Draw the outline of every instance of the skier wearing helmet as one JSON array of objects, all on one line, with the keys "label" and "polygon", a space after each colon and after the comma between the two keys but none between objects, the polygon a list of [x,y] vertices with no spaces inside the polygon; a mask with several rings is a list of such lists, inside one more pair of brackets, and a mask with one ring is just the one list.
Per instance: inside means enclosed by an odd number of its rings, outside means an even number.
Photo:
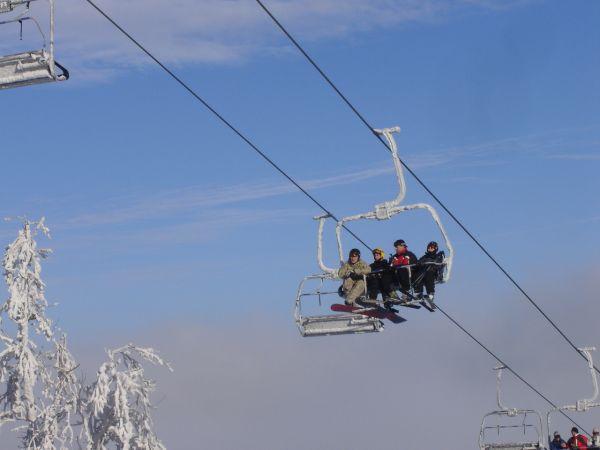
[{"label": "skier wearing helmet", "polygon": [[381,293],[386,307],[391,308],[390,299],[397,299],[397,296],[392,287],[392,274],[390,270],[390,266],[388,262],[385,258],[385,253],[380,247],[373,250],[374,263],[370,263],[371,273],[367,279],[369,298],[373,301],[377,299],[378,294]]},{"label": "skier wearing helmet", "polygon": [[343,281],[341,289],[346,304],[352,306],[356,305],[356,300],[365,294],[366,288],[364,276],[371,272],[371,267],[360,259],[360,251],[357,249],[352,249],[349,253],[349,260],[339,269],[338,274]]},{"label": "skier wearing helmet", "polygon": [[418,297],[422,297],[424,287],[426,291],[428,300],[433,303],[435,291],[435,282],[440,270],[444,270],[442,265],[444,258],[444,253],[439,251],[437,242],[433,241],[428,243],[425,254],[418,260],[419,265],[417,270],[417,274],[415,278],[415,293]]},{"label": "skier wearing helmet", "polygon": [[403,293],[403,301],[408,301],[408,294],[411,284],[411,274],[413,267],[417,262],[417,258],[414,253],[408,250],[407,245],[404,240],[400,239],[394,242],[394,246],[396,249],[396,253],[392,255],[389,262],[391,267],[395,270],[395,282],[399,285],[400,289]]}]

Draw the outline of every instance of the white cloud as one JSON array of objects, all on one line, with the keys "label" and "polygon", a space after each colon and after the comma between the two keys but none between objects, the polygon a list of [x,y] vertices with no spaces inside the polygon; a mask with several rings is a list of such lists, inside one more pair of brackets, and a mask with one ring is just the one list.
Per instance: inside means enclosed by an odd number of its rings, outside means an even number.
[{"label": "white cloud", "polygon": [[549,159],[574,160],[572,161],[596,161],[600,160],[600,154],[586,154],[566,153],[563,154],[553,154],[548,156]]},{"label": "white cloud", "polygon": [[[169,64],[226,63],[239,62],[258,53],[279,52],[290,46],[256,2],[249,0],[173,0],[167,2],[159,0],[98,0],[97,4],[158,57]],[[264,2],[291,31],[305,42],[323,39],[339,38],[380,27],[395,26],[411,22],[432,22],[461,12],[493,10],[504,4],[501,0],[474,1],[470,0],[303,0],[287,1],[278,0]],[[115,69],[150,64],[150,60],[84,1],[78,0],[65,0],[57,4],[57,59],[92,81],[113,76]],[[42,14],[41,3],[32,9]],[[7,48],[8,38],[0,48]],[[526,3],[520,0],[510,5]]]},{"label": "white cloud", "polygon": [[[235,185],[201,186],[193,186],[157,193],[152,195],[128,199],[126,204],[116,208],[106,207],[100,211],[88,213],[67,220],[65,226],[73,227],[114,224],[166,216],[187,211],[221,207],[227,205],[289,194],[298,191],[293,185],[285,182],[255,182]],[[393,169],[386,166],[366,169],[315,179],[299,181],[301,185],[308,190],[314,190],[331,187],[346,185],[376,177],[382,174],[391,173]],[[110,199],[107,204],[119,203]]]},{"label": "white cloud", "polygon": [[[286,181],[256,181],[231,185],[197,185],[143,195],[128,195],[107,199],[94,210],[64,220],[60,228],[76,228],[103,225],[108,225],[168,217],[192,211],[212,211],[215,216],[219,214],[218,209],[226,206],[296,193],[298,189]],[[587,128],[555,131],[545,134],[509,138],[461,147],[452,147],[437,151],[417,151],[418,157],[405,157],[406,162],[412,169],[419,170],[438,167],[451,171],[451,177],[441,179],[449,182],[490,183],[489,179],[478,174],[455,175],[456,169],[461,169],[502,164],[515,157],[526,155],[538,158],[557,158],[555,151],[565,145],[566,137],[573,133],[579,133]],[[392,181],[394,169],[391,164],[384,163],[366,167],[347,168],[345,172],[298,181],[300,185],[310,192],[322,189],[350,185],[386,175]],[[585,145],[588,141],[582,141],[578,144]],[[578,159],[572,154],[565,154],[573,158]],[[405,174],[409,181],[411,175]],[[596,155],[587,155],[595,159]]]}]

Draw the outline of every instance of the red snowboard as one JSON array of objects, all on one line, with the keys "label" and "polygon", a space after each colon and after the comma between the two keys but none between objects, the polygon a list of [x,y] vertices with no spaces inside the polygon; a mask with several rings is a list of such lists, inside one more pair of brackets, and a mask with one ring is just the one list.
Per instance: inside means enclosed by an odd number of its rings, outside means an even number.
[{"label": "red snowboard", "polygon": [[368,317],[376,318],[381,320],[386,319],[396,324],[401,323],[407,320],[395,313],[378,306],[370,306],[366,307],[358,306],[351,306],[343,304],[333,304],[330,309],[335,312],[343,312],[364,315]]}]

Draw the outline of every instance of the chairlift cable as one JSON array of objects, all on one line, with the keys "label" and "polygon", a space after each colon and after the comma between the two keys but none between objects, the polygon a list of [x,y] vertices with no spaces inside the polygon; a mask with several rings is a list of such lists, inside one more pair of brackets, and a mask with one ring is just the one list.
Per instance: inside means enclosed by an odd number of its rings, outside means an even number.
[{"label": "chairlift cable", "polygon": [[[199,101],[224,124],[229,128],[245,142],[273,167],[290,181],[295,186],[325,212],[336,220],[334,216],[317,200],[303,188],[292,178],[233,125],[220,114],[212,107],[190,87],[151,53],[91,0],[85,0],[123,34],[147,55],[195,98]],[[456,326],[473,340],[489,354],[502,364],[521,381],[552,406],[556,408],[555,404],[504,362],[472,334],[438,306],[437,307],[440,311],[446,317]],[[567,419],[583,431],[588,433],[580,426],[568,415],[564,411],[560,411]],[[347,231],[367,248],[372,249],[365,242],[347,228]]]},{"label": "chairlift cable", "polygon": [[445,311],[436,303],[436,308],[449,320],[457,327],[466,334],[485,351],[499,362],[504,367],[533,391],[550,405],[557,410],[577,427],[585,433],[591,436],[584,428],[579,425],[568,415],[563,411],[553,402],[514,370],[498,356],[470,332]]},{"label": "chairlift cable", "polygon": [[[530,303],[580,356],[586,360],[585,356],[572,341],[544,311],[486,248],[445,204],[426,184],[400,157],[401,164],[413,177],[417,182],[453,220],[518,290]],[[255,0],[258,4],[299,51],[358,118],[380,142],[384,145],[387,150],[391,152],[390,148],[383,138],[375,132],[374,128],[366,119],[354,105],[341,91],[331,79],[282,24],[264,4],[261,0]],[[600,370],[594,365],[596,372],[600,373]]]},{"label": "chairlift cable", "polygon": [[[130,34],[117,23],[91,0],[85,0],[95,9],[132,42],[158,65],[172,78],[190,94],[247,144],[263,159],[297,188],[324,212],[330,216],[335,220],[338,221],[335,215],[305,189],[293,178],[289,175],[276,163],[236,127],[222,115],[197,93],[185,82],[157,58]],[[359,242],[368,249],[372,250],[368,245],[353,232],[345,226],[343,227]]]}]

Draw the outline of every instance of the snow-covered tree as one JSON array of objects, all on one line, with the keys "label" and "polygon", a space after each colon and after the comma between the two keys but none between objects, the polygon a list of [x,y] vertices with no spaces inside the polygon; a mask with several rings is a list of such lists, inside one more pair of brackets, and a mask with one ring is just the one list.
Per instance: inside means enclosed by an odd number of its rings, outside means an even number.
[{"label": "snow-covered tree", "polygon": [[[35,237],[38,232],[50,236],[43,219],[38,222],[25,222],[17,237],[6,249],[3,260],[4,276],[10,295],[0,308],[0,338],[5,347],[0,353],[0,383],[4,383],[4,392],[0,394],[0,425],[6,422],[19,422],[18,429],[24,432],[22,438],[24,448],[55,449],[55,441],[63,448],[70,440],[69,416],[75,410],[76,400],[74,393],[76,379],[71,372],[75,366],[73,359],[67,350],[65,337],[56,342],[51,321],[46,316],[47,303],[45,296],[45,286],[41,278],[41,259],[52,253],[46,249],[38,249]],[[14,331],[12,337],[4,326],[3,315],[7,318]],[[45,347],[54,348],[48,352]]]},{"label": "snow-covered tree", "polygon": [[130,344],[123,347],[108,351],[108,360],[99,369],[96,381],[87,389],[86,410],[87,418],[84,424],[82,435],[86,442],[88,450],[105,450],[110,443],[114,443],[119,450],[165,450],[164,446],[157,437],[153,429],[150,395],[155,389],[155,383],[145,377],[144,369],[140,361],[144,360],[153,364],[166,367],[171,370],[170,366],[158,356],[152,348],[141,348]]},{"label": "snow-covered tree", "polygon": [[9,292],[9,298],[0,305],[0,427],[11,422],[20,433],[22,447],[31,450],[68,450],[74,445],[75,427],[82,427],[76,443],[80,449],[83,442],[89,450],[102,450],[112,443],[119,449],[165,449],[153,431],[150,396],[155,387],[154,383],[146,378],[140,360],[171,368],[152,350],[130,345],[108,352],[109,360],[101,366],[96,381],[90,386],[83,386],[76,373],[78,365],[68,349],[66,335],[57,332],[46,313],[48,303],[45,297],[45,286],[41,277],[41,260],[51,254],[50,249],[37,249],[36,236],[40,233],[49,237],[49,231],[42,220],[35,222],[26,220],[16,239],[6,249],[3,260],[4,276]]}]

